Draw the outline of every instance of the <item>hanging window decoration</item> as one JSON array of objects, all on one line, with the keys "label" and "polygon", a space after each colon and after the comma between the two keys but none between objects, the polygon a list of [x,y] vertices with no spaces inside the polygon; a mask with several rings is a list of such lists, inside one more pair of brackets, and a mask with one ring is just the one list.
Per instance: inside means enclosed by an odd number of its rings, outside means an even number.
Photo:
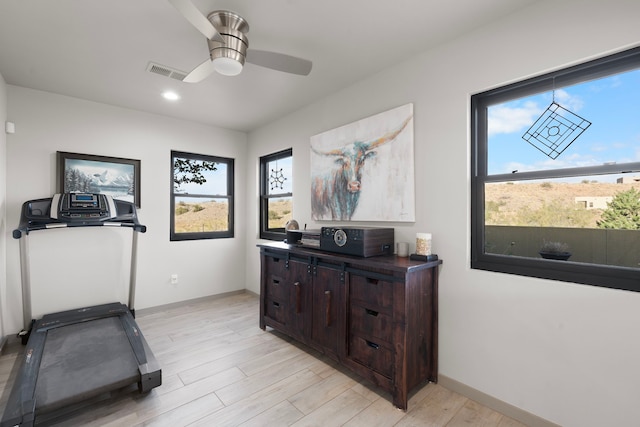
[{"label": "hanging window decoration", "polygon": [[592,123],[564,108],[555,102],[555,90],[553,100],[551,104],[534,123],[522,137],[526,141],[545,154],[552,159],[555,159],[573,143]]},{"label": "hanging window decoration", "polygon": [[278,168],[277,161],[274,169],[273,167],[270,171],[269,184],[270,182],[270,189],[273,190],[277,188],[283,189],[284,182],[287,178],[283,175],[283,168]]}]

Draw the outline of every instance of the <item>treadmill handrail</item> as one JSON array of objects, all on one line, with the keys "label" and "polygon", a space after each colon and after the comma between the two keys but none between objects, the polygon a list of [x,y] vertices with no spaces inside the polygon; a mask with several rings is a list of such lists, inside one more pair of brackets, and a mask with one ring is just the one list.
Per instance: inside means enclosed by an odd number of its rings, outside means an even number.
[{"label": "treadmill handrail", "polygon": [[[118,200],[114,200],[117,210],[118,206],[131,208],[132,212],[126,212],[111,218],[99,219],[83,218],[75,220],[64,220],[51,217],[51,204],[54,198],[46,198],[30,200],[23,203],[21,210],[20,222],[17,228],[13,230],[12,235],[14,239],[20,239],[23,235],[33,231],[65,227],[90,227],[107,225],[114,226],[132,227],[135,232],[146,233],[146,226],[139,223],[134,203]],[[31,205],[39,205],[41,214],[35,216],[30,214],[29,210]]]},{"label": "treadmill handrail", "polygon": [[134,231],[144,233],[146,232],[146,226],[138,223],[120,222],[108,221],[110,222],[87,221],[80,223],[74,223],[55,221],[42,223],[36,223],[30,222],[26,225],[20,226],[16,229],[14,229],[12,234],[14,239],[20,239],[23,235],[33,231],[58,228],[62,228],[106,226],[117,226],[134,228]]}]

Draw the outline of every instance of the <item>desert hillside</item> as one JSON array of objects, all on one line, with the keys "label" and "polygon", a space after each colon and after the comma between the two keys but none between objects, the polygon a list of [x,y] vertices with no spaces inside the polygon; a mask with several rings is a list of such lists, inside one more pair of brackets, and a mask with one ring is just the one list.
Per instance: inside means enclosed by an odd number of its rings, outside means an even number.
[{"label": "desert hillside", "polygon": [[198,203],[181,203],[176,207],[175,224],[175,232],[198,232],[221,231],[228,229],[228,204],[215,201],[207,201]]},{"label": "desert hillside", "polygon": [[[188,232],[219,231],[226,230],[228,226],[228,204],[214,201],[204,201],[199,203],[179,203],[176,208],[175,225],[176,232]],[[291,219],[292,213],[292,205],[291,200],[281,200],[270,204],[269,225],[272,228],[284,227],[287,221]]]},{"label": "desert hillside", "polygon": [[[504,183],[487,185],[485,194],[486,200],[488,223],[495,225],[526,225],[526,217],[540,216],[540,210],[548,210],[558,214],[581,216],[581,226],[595,227],[597,221],[602,213],[602,209],[585,209],[576,203],[576,197],[612,197],[621,192],[627,191],[633,188],[640,191],[640,183],[623,184],[590,182],[586,183],[558,183],[545,182],[541,183]],[[571,226],[565,224],[560,226]]]}]

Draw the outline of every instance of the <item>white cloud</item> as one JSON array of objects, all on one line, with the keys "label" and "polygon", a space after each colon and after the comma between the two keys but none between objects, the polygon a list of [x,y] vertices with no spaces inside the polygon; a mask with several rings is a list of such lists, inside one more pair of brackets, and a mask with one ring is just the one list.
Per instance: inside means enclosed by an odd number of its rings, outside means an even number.
[{"label": "white cloud", "polygon": [[556,103],[560,105],[564,108],[573,112],[579,111],[583,107],[584,103],[580,97],[570,95],[570,94],[563,90],[560,89],[555,91],[554,96]]},{"label": "white cloud", "polygon": [[[544,112],[545,108],[532,101],[528,101],[519,106],[506,106],[507,104],[498,105],[490,108],[488,116],[488,133],[490,136],[495,134],[524,133],[540,116]],[[580,97],[572,95],[562,89],[554,90],[553,98],[557,104],[561,105],[565,109],[574,113],[582,109],[584,102]]]},{"label": "white cloud", "polygon": [[489,108],[488,121],[488,135],[505,133],[523,132],[531,126],[544,110],[534,102],[529,101],[525,103],[520,107],[514,107],[498,106]]}]

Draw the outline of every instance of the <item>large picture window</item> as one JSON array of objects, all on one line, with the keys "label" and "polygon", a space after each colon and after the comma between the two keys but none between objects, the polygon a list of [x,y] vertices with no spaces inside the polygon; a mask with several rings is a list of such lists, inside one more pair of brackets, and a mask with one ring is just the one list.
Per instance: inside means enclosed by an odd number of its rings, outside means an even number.
[{"label": "large picture window", "polygon": [[640,85],[640,48],[632,50],[471,96],[472,171],[472,223],[471,268],[486,270],[636,291],[640,291]]},{"label": "large picture window", "polygon": [[171,182],[171,215],[170,240],[184,240],[226,238],[234,236],[234,190],[234,159],[174,151],[171,151],[171,157],[172,177]]},{"label": "large picture window", "polygon": [[261,190],[260,201],[260,239],[285,240],[285,225],[292,217],[292,192],[293,184],[292,161],[292,149],[286,149],[260,158],[260,186]]}]

